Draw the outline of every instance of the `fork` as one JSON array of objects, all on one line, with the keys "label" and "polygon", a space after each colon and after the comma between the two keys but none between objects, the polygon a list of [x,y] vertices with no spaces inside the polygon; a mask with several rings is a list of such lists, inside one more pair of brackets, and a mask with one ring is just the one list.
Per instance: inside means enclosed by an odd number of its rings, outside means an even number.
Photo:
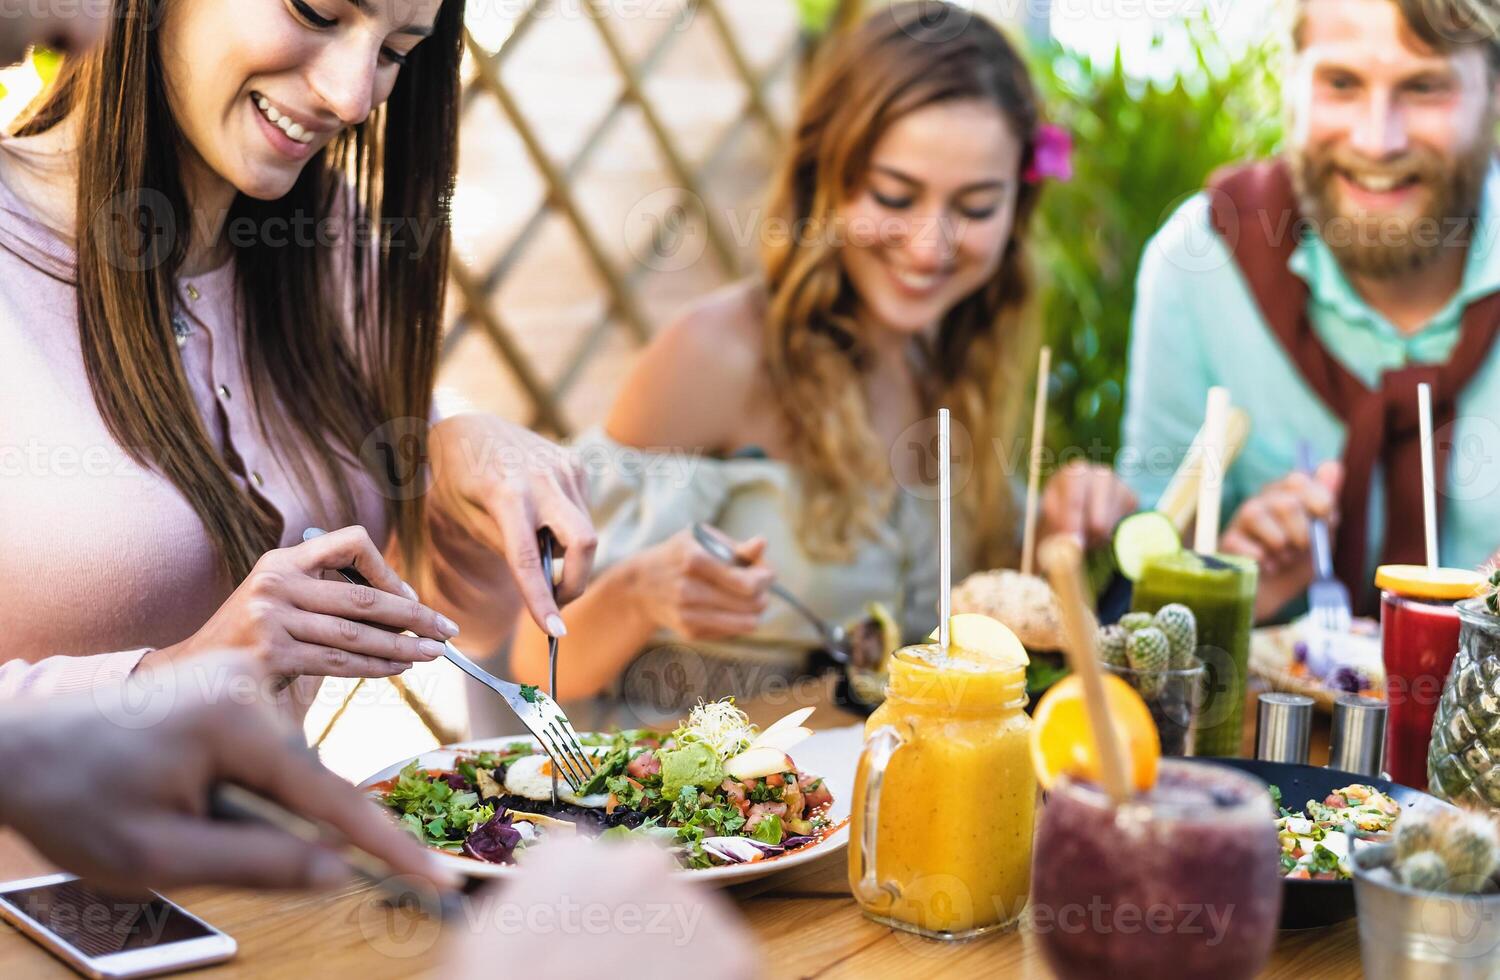
[{"label": "fork", "polygon": [[[583,748],[573,727],[564,713],[551,696],[535,689],[499,679],[475,663],[450,641],[445,641],[443,656],[471,677],[500,695],[551,759],[555,773],[560,772],[574,792],[581,794],[584,788],[597,774],[591,757]],[[337,571],[349,583],[373,588],[367,579],[353,567],[343,567]],[[326,532],[310,527],[303,535],[304,542],[320,536]]]},{"label": "fork", "polygon": [[[1351,626],[1351,604],[1348,589],[1333,573],[1329,529],[1326,520],[1314,519],[1311,523],[1312,554],[1315,576],[1307,592],[1310,615],[1315,625],[1324,631],[1336,633],[1347,633]],[[1299,467],[1310,476],[1316,468],[1311,445],[1304,440],[1299,447]]]},{"label": "fork", "polygon": [[[822,638],[829,653],[836,662],[847,665],[852,658],[849,635],[844,627],[827,622],[788,590],[774,580],[769,587],[771,592],[794,609],[814,627]],[[744,563],[727,543],[713,533],[705,523],[694,523],[692,531],[695,539],[710,555],[723,562],[738,567],[744,567]]]},{"label": "fork", "polygon": [[[538,530],[538,541],[542,570],[555,603],[558,598],[558,588],[554,573],[554,537],[550,529],[544,526]],[[557,666],[559,646],[559,639],[549,632],[548,637],[549,671],[549,683],[548,694],[555,700],[557,685]],[[554,807],[558,803],[557,784],[558,779],[557,768],[554,765],[551,783],[551,796]]]}]

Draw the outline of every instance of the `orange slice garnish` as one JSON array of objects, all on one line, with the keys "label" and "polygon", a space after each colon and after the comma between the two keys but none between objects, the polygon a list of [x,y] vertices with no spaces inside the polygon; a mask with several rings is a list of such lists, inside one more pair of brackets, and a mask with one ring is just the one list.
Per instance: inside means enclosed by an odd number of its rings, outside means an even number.
[{"label": "orange slice garnish", "polygon": [[[1068,676],[1045,693],[1036,707],[1031,732],[1031,753],[1038,780],[1047,789],[1062,775],[1095,783],[1102,783],[1101,768],[1080,677]],[[1105,673],[1102,678],[1112,721],[1119,741],[1124,747],[1129,770],[1128,781],[1134,790],[1145,792],[1154,785],[1161,753],[1159,736],[1147,705],[1138,693],[1119,677]]]}]

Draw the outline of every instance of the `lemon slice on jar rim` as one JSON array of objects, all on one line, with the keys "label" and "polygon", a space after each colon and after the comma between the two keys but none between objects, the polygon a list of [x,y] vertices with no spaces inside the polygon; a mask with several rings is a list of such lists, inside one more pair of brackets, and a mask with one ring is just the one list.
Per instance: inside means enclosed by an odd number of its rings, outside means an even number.
[{"label": "lemon slice on jar rim", "polygon": [[1377,588],[1394,592],[1406,597],[1439,600],[1462,600],[1480,595],[1486,583],[1485,576],[1479,572],[1467,569],[1447,568],[1431,568],[1420,565],[1382,565],[1376,570],[1375,583]]}]

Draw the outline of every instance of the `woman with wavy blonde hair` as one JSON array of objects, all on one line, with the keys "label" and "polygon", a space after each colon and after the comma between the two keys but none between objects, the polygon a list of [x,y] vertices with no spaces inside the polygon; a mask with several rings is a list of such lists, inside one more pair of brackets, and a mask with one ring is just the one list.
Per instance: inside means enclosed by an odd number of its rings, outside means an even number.
[{"label": "woman with wavy blonde hair", "polygon": [[[1041,189],[1038,144],[1044,130],[1036,94],[1019,54],[994,26],[960,7],[910,2],[884,9],[834,45],[812,76],[761,227],[764,277],[711,296],[657,336],[628,378],[603,428],[579,442],[591,477],[602,575],[570,612],[570,637],[590,652],[564,682],[563,696],[590,696],[615,683],[636,715],[672,711],[700,696],[746,695],[800,674],[818,636],[790,608],[766,598],[772,576],[835,623],[860,619],[873,600],[892,609],[905,638],[924,636],[936,623],[937,558],[932,417],[949,406],[969,448],[961,464],[959,570],[1003,562],[1016,542],[1008,441],[1033,351],[1023,324],[1029,286],[1024,239]],[[517,674],[535,681],[545,670],[544,636],[522,625],[512,659]],[[733,543],[741,567],[715,562],[691,535],[696,522],[711,524]],[[1125,509],[1129,497],[1106,472],[1090,474]]]}]

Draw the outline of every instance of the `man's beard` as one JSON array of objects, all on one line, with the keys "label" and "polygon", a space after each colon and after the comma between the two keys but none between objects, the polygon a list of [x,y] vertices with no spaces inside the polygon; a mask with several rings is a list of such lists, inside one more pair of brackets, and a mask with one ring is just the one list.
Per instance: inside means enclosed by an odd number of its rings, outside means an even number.
[{"label": "man's beard", "polygon": [[[1398,159],[1376,164],[1338,147],[1291,151],[1290,161],[1302,216],[1314,226],[1347,273],[1374,279],[1393,279],[1418,271],[1437,259],[1448,246],[1469,244],[1495,146],[1493,138],[1485,138],[1464,155],[1449,159],[1421,146]],[[1417,218],[1340,206],[1340,172],[1393,178],[1398,184],[1415,178],[1415,185],[1427,191],[1426,206]],[[1482,131],[1489,135],[1495,129],[1491,120]]]}]

